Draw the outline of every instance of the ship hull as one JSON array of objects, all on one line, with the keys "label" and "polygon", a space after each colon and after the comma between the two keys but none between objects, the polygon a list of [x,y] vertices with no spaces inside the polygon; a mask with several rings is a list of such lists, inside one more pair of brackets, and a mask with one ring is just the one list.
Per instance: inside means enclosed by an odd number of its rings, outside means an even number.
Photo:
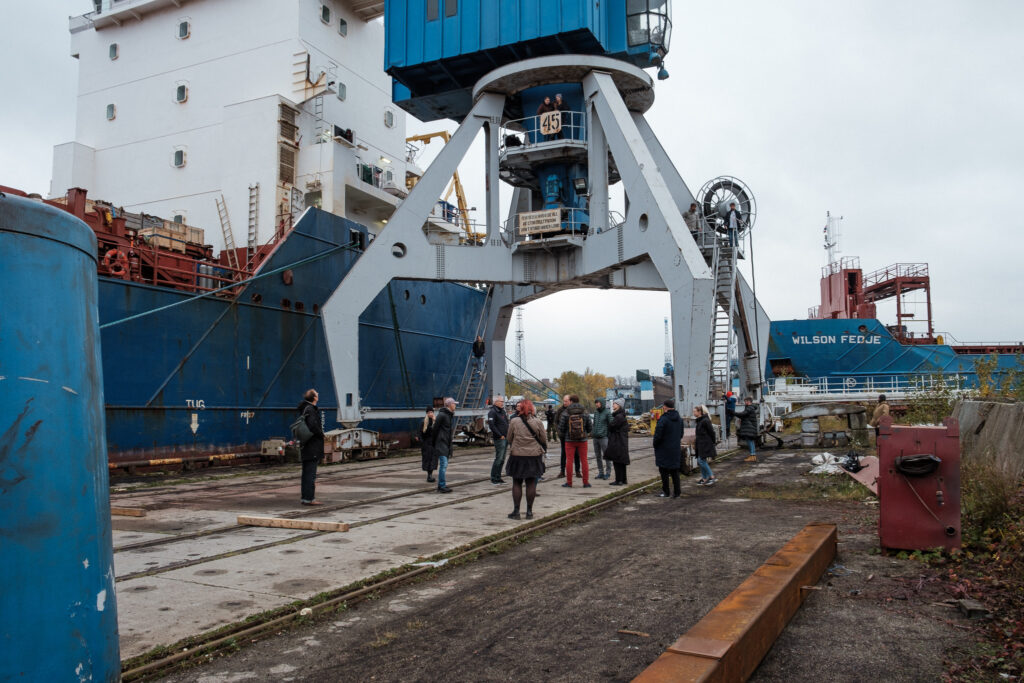
[{"label": "ship hull", "polygon": [[978,385],[978,361],[996,359],[992,377],[998,382],[1011,369],[1019,367],[1019,356],[1011,353],[989,354],[958,353],[954,347],[942,344],[905,344],[896,339],[878,319],[814,319],[773,321],[771,327],[766,370],[768,377],[792,376],[833,381],[840,387],[850,390],[894,386],[910,386],[923,377],[942,377],[953,380],[965,389]]},{"label": "ship hull", "polygon": [[[209,296],[199,299],[192,293],[101,276],[99,280],[101,329],[109,459],[114,463],[203,454],[254,452],[265,439],[286,438],[305,390],[316,387],[328,430],[337,424],[337,402],[319,310],[360,255],[358,250],[344,250],[280,273],[259,277],[232,297]],[[377,409],[422,408],[458,391],[486,298],[482,291],[459,284],[394,280],[360,316],[360,389],[362,404]],[[311,209],[277,246],[255,275],[277,270],[357,239],[366,229],[341,217]],[[369,420],[363,425],[407,446],[419,420]]]}]

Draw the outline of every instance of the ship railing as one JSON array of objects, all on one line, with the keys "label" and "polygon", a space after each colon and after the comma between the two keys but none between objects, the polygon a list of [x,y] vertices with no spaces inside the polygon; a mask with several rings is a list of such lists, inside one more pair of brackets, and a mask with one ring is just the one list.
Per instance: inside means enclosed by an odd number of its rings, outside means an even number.
[{"label": "ship railing", "polygon": [[866,287],[897,278],[915,278],[928,277],[929,271],[927,263],[897,263],[875,271],[864,276],[863,281],[864,288]]},{"label": "ship railing", "polygon": [[[212,291],[226,287],[249,276],[249,270],[234,268],[214,262],[198,260],[182,254],[169,255],[154,247],[148,248],[137,246],[133,250],[138,260],[136,264],[130,256],[127,272],[131,281],[199,293]],[[237,294],[237,290],[231,289],[223,292],[223,296],[229,297]],[[115,278],[112,273],[101,273]]]},{"label": "ship railing", "polygon": [[807,311],[807,315],[808,319],[817,319],[819,315],[820,309],[820,305],[818,305],[809,307]]},{"label": "ship railing", "polygon": [[853,256],[849,256],[830,263],[821,269],[821,273],[823,278],[833,274],[837,274],[843,270],[860,269],[860,262],[859,257]]},{"label": "ship railing", "polygon": [[543,147],[555,147],[566,144],[585,144],[587,140],[586,119],[585,111],[562,111],[541,115],[535,115],[509,121],[501,126],[499,140],[499,154],[504,155],[510,152]]},{"label": "ship railing", "polygon": [[924,375],[834,376],[807,378],[784,377],[775,379],[770,393],[779,396],[821,398],[844,396],[852,400],[862,400],[882,394],[889,396],[902,396],[945,389],[957,390],[963,387],[965,379],[961,374],[950,375]]}]

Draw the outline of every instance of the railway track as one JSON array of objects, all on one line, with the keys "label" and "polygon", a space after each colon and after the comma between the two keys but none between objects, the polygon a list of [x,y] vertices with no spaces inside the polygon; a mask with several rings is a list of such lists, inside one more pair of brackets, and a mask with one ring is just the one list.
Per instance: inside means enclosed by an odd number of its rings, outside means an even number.
[{"label": "railway track", "polygon": [[[315,531],[269,542],[256,544],[204,557],[176,562],[161,566],[117,576],[114,582],[121,582],[160,574],[264,549],[293,543],[333,533],[324,531]],[[474,500],[509,494],[509,488],[503,487],[474,495],[446,498],[441,501],[369,519],[350,523],[350,529],[384,522],[441,508],[453,506]],[[429,493],[435,489],[431,486],[375,498],[319,507],[312,510],[300,510],[277,515],[284,518],[311,517],[320,516],[344,509],[349,509]],[[252,527],[235,524],[212,528],[166,538],[149,540],[116,548],[115,553],[186,542],[206,536],[231,533]],[[651,457],[651,447],[635,449],[631,455],[635,461]],[[482,477],[451,484],[453,488],[489,481],[489,477]],[[556,478],[547,480],[552,484],[561,480]]]},{"label": "railway track", "polygon": [[[635,496],[660,483],[659,479],[649,479],[530,524],[516,528],[473,544],[467,549],[448,557],[444,567],[425,566],[409,569],[397,575],[391,575],[364,582],[352,589],[340,589],[315,602],[296,603],[286,608],[272,612],[262,618],[255,618],[206,634],[187,639],[158,657],[140,657],[123,662],[122,680],[126,682],[156,679],[176,668],[198,663],[217,653],[233,651],[243,642],[255,642],[259,638],[276,632],[302,619],[314,618],[342,607],[346,608],[368,597],[392,590],[421,577],[456,566],[485,552],[581,518]],[[508,494],[507,488],[482,495]],[[650,451],[650,447],[636,450]],[[382,520],[368,520],[369,524]],[[649,454],[641,457],[653,457]]]}]

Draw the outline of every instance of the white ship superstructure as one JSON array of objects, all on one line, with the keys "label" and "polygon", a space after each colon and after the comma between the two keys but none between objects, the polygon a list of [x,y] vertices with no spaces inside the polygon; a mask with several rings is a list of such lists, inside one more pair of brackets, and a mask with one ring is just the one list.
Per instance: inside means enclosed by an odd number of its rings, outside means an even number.
[{"label": "white ship superstructure", "polygon": [[147,213],[206,228],[206,240],[218,247],[226,246],[217,227],[229,220],[236,247],[261,243],[289,226],[307,206],[317,206],[380,231],[405,192],[405,114],[390,101],[390,80],[383,71],[384,28],[379,18],[384,2],[320,0],[97,0],[91,13],[70,18],[71,54],[80,62],[75,140],[55,147],[50,196],[62,196],[70,186],[89,189],[90,196],[112,200],[128,210]]}]

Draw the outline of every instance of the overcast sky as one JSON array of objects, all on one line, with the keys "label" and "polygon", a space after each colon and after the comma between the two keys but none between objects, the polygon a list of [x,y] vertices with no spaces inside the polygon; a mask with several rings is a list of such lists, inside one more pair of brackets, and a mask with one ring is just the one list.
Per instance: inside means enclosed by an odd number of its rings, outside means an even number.
[{"label": "overcast sky", "polygon": [[[1024,2],[1013,0],[850,0],[838,1],[674,0],[672,45],[667,63],[671,78],[658,83],[649,121],[692,191],[717,175],[735,175],[752,187],[758,206],[754,252],[759,297],[772,319],[802,318],[818,300],[818,280],[825,258],[821,240],[826,210],[844,216],[842,255],[859,256],[866,272],[897,262],[929,262],[936,329],[962,341],[1024,341],[1019,299],[1024,286],[1022,219],[1016,207],[1024,182]],[[0,183],[42,193],[49,191],[53,145],[73,139],[76,66],[68,54],[67,16],[89,11],[86,0],[51,0],[17,4],[4,10],[12,30],[0,44],[0,63],[7,64],[0,115]],[[637,368],[662,368],[667,294],[589,291],[561,293],[525,307],[525,366],[539,377],[588,366],[607,374],[630,374]],[[478,173],[464,176],[471,205],[483,206],[483,187]],[[439,128],[410,120],[409,132]],[[889,324],[893,312],[882,306],[879,317]]]}]

